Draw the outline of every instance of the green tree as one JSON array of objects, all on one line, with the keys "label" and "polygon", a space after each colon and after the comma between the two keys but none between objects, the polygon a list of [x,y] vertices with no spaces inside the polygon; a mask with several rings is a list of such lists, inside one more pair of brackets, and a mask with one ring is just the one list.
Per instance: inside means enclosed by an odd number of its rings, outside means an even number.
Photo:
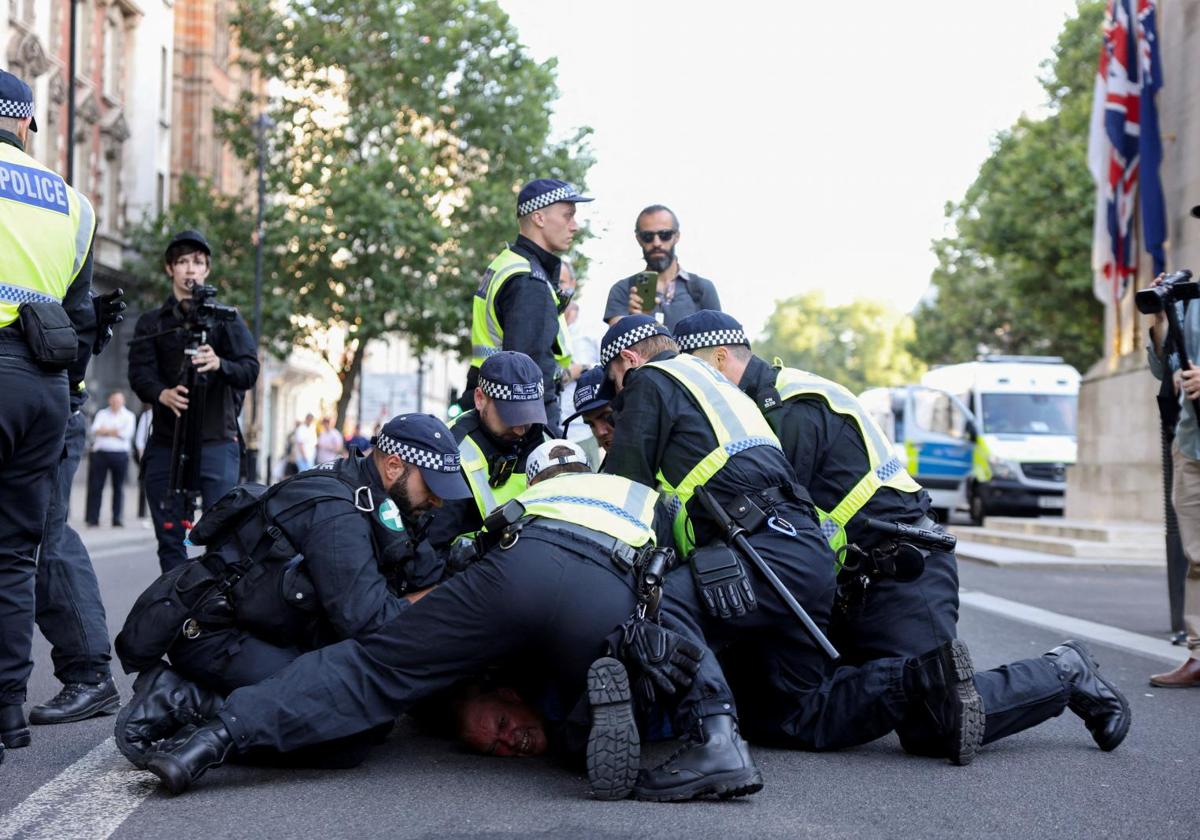
[{"label": "green tree", "polygon": [[778,302],[766,325],[763,339],[754,345],[756,352],[769,360],[778,355],[787,365],[804,369],[838,382],[856,394],[869,387],[902,384],[915,381],[924,370],[924,366],[913,357],[907,348],[913,337],[913,320],[875,301],[859,300],[840,306],[827,306],[822,292],[814,291]]},{"label": "green tree", "polygon": [[947,204],[946,213],[956,233],[932,244],[939,263],[932,274],[930,291],[914,312],[916,336],[912,352],[928,364],[962,362],[982,352],[1056,354],[1084,370],[1103,352],[1103,307],[1093,298],[1090,259],[1094,187],[1086,162],[1086,145],[1096,62],[1100,47],[1103,2],[1080,1],[1077,16],[1067,21],[1050,58],[1043,65],[1048,114],[1040,119],[1024,116],[995,139],[992,152],[961,202]]}]

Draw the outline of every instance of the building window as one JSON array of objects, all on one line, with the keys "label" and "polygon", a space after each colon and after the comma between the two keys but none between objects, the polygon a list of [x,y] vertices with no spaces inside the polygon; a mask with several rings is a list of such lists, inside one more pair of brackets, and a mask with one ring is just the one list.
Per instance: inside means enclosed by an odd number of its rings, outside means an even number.
[{"label": "building window", "polygon": [[122,76],[123,60],[123,20],[120,13],[114,10],[106,19],[104,37],[104,63],[103,91],[108,100],[121,101],[124,86]]},{"label": "building window", "polygon": [[214,60],[217,66],[222,69],[227,69],[229,61],[230,47],[230,29],[227,10],[224,0],[217,0],[214,7]]},{"label": "building window", "polygon": [[156,189],[156,216],[161,216],[165,210],[166,202],[166,185],[165,174],[158,172],[156,178],[157,178]]},{"label": "building window", "polygon": [[161,47],[160,62],[160,81],[159,114],[160,121],[164,122],[168,122],[167,104],[168,100],[169,68],[169,59],[167,47]]},{"label": "building window", "polygon": [[91,56],[91,51],[89,41],[92,34],[92,8],[90,3],[85,0],[76,0],[75,5],[77,18],[76,23],[76,36],[74,56],[75,68],[75,74],[77,78],[91,78],[89,63]]}]

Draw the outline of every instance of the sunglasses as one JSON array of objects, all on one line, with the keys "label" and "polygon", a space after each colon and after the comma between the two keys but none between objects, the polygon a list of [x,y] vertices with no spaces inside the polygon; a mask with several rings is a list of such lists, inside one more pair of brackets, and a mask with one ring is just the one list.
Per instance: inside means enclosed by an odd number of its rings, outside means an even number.
[{"label": "sunglasses", "polygon": [[648,231],[640,230],[635,233],[637,237],[643,244],[650,244],[657,238],[664,242],[670,242],[675,236],[677,231],[673,229],[665,229],[657,231]]}]

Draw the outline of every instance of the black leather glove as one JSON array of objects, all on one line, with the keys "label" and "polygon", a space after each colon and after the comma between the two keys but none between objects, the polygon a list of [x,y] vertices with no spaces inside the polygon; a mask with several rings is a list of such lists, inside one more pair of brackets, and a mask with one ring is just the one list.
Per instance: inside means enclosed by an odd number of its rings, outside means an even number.
[{"label": "black leather glove", "polygon": [[696,587],[707,610],[712,617],[726,620],[744,615],[755,610],[757,605],[753,589],[743,565],[735,553],[725,545],[718,544],[700,548],[691,553],[690,562]]},{"label": "black leather glove", "polygon": [[113,327],[124,319],[123,312],[127,307],[123,299],[123,290],[119,288],[112,292],[101,295],[94,295],[92,299],[97,327],[97,334],[92,349],[93,355],[99,355],[113,336]]},{"label": "black leather glove", "polygon": [[633,689],[647,707],[665,696],[681,694],[690,688],[705,652],[702,648],[676,633],[645,619],[630,618],[621,628],[617,655],[635,674]]},{"label": "black leather glove", "polygon": [[446,566],[447,576],[459,573],[481,558],[477,539],[469,537],[459,537],[451,545],[447,555]]}]

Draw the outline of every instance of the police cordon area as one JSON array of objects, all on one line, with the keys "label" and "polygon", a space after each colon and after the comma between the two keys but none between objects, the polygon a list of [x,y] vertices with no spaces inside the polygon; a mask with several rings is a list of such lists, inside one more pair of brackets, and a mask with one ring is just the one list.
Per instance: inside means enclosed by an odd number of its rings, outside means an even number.
[{"label": "police cordon area", "polygon": [[[756,355],[743,324],[677,266],[678,219],[666,205],[649,204],[636,219],[648,270],[629,279],[590,369],[577,364],[563,313],[571,301],[561,258],[574,245],[578,205],[594,200],[560,178],[535,178],[519,189],[512,209],[519,234],[486,267],[472,301],[471,366],[453,422],[419,411],[394,416],[361,448],[268,485],[243,481],[242,402],[260,374],[258,335],[206,285],[216,255],[203,230],[177,230],[164,245],[162,268],[172,287],[162,307],[142,313],[129,346],[128,382],[154,414],[141,467],[161,573],[133,599],[111,646],[133,687],[123,698],[111,673],[106,609],[87,549],[67,518],[80,449],[84,373],[124,315],[120,292],[98,297],[91,291],[94,218],[88,199],[23,151],[33,130],[31,88],[0,70],[0,227],[0,517],[0,774],[12,773],[48,726],[112,724],[112,734],[0,820],[3,836],[48,830],[37,822],[88,786],[104,812],[87,825],[91,837],[115,832],[152,795],[204,795],[235,765],[317,771],[331,783],[416,726],[486,757],[554,756],[587,782],[574,794],[607,803],[742,799],[803,780],[773,777],[756,752],[835,753],[882,741],[904,772],[942,774],[1022,747],[992,745],[1066,715],[1077,730],[1061,761],[1074,768],[1120,748],[1132,731],[1131,703],[1103,660],[1107,653],[1076,637],[984,669],[959,634],[960,589],[956,537],[920,479],[937,457],[898,442],[895,399],[888,429],[864,400],[835,381]],[[36,625],[51,646],[59,694],[25,712]],[[1138,304],[1164,314],[1171,342],[1185,353],[1173,303],[1195,294],[1188,277],[1169,277]],[[574,414],[561,417],[558,392],[575,381]],[[586,446],[568,437],[573,422],[592,430]],[[940,457],[971,469],[980,453]],[[981,610],[1010,609],[976,597]],[[900,425],[918,425],[911,406]]]}]

